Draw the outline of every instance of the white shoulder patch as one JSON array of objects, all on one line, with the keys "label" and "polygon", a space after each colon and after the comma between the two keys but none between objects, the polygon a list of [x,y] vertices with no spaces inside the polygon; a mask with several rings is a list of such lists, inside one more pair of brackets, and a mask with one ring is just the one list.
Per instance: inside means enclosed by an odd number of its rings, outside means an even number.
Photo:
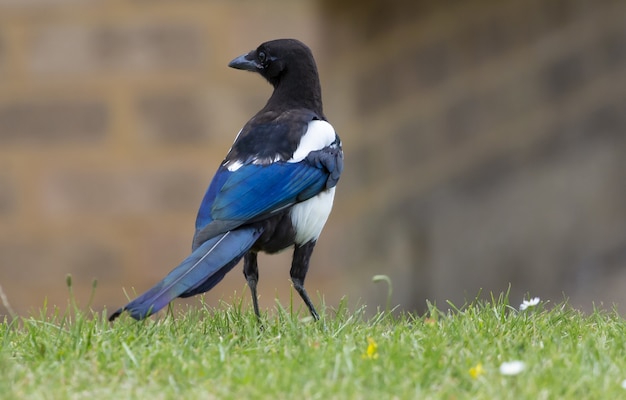
[{"label": "white shoulder patch", "polygon": [[[224,163],[223,165],[227,167],[228,170],[232,172],[235,171],[240,168],[243,164],[241,161],[237,160],[232,160]],[[236,142],[240,135],[243,129],[240,129],[236,136],[234,141],[233,144]],[[228,152],[229,154],[232,150],[232,144],[231,147]]]},{"label": "white shoulder patch", "polygon": [[293,163],[302,161],[310,152],[319,150],[330,145],[335,140],[336,134],[334,129],[331,124],[326,121],[318,120],[313,120],[308,125],[307,131],[305,133],[302,137],[298,146],[291,159],[287,161]]},{"label": "white shoulder patch", "polygon": [[234,160],[233,162],[229,161],[224,164],[230,172],[233,172],[237,170],[241,167],[243,166],[243,162],[242,162],[239,160]]}]

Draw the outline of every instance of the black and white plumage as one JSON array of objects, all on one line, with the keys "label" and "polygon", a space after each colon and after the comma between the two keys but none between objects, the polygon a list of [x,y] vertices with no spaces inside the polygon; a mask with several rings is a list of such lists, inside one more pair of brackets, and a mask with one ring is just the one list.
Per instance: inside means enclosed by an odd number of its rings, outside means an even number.
[{"label": "black and white plumage", "polygon": [[290,275],[294,286],[315,319],[319,317],[304,287],[304,282],[313,250],[332,208],[336,185],[343,169],[343,154],[340,139],[323,114],[320,83],[314,59],[308,47],[295,39],[280,39],[261,44],[258,48],[231,61],[230,67],[259,73],[273,85],[274,91],[265,106],[245,124],[216,173],[202,201],[197,217],[191,255],[154,287],[111,315],[111,321],[127,310],[133,318],[142,319],[158,311],[177,297],[187,297],[210,290],[243,258],[244,262],[244,273],[251,291],[255,314],[259,317],[257,294],[258,271],[257,252],[274,253],[294,246]]}]

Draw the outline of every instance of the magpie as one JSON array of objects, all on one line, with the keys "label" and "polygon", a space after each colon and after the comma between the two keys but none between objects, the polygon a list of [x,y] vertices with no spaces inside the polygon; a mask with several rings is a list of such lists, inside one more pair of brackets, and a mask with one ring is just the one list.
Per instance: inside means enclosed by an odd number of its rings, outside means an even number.
[{"label": "magpie", "polygon": [[108,320],[112,321],[126,311],[135,319],[139,320],[154,314],[178,297],[185,298],[211,290],[243,257],[243,272],[251,292],[255,315],[260,318],[257,296],[258,269],[257,255],[260,251],[272,254],[293,246],[293,254],[290,275],[293,286],[303,300],[314,319],[318,320],[319,316],[304,287],[304,283],[313,250],[331,211],[336,187],[343,168],[343,153],[340,139],[323,113],[320,82],[311,49],[296,39],[279,39],[263,43],[257,48],[232,60],[228,67],[259,73],[273,86],[273,92],[265,106],[244,125],[214,176],[201,202],[196,221],[191,254],[156,285],[112,314]]}]

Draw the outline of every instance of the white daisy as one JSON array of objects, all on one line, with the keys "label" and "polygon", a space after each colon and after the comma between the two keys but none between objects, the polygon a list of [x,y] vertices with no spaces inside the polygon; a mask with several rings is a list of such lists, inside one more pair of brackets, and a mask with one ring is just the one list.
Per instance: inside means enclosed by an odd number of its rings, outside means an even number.
[{"label": "white daisy", "polygon": [[538,297],[534,297],[534,298],[527,300],[523,300],[519,307],[520,311],[523,311],[531,307],[533,307],[539,304],[540,300],[540,298]]},{"label": "white daisy", "polygon": [[522,372],[525,368],[525,363],[522,361],[515,360],[517,361],[504,362],[501,364],[499,369],[501,374],[509,376],[516,375]]}]

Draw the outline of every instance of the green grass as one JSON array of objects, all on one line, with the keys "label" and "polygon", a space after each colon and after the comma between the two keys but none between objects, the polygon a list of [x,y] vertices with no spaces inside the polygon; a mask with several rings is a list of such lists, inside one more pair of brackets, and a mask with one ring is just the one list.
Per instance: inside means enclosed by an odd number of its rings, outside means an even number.
[{"label": "green grass", "polygon": [[[317,323],[278,306],[271,316],[265,316],[261,331],[252,312],[239,302],[234,305],[220,304],[215,310],[205,305],[174,316],[162,313],[160,318],[138,323],[127,317],[111,325],[102,314],[82,312],[70,305],[68,312],[27,318],[19,318],[0,324],[0,397],[4,399],[66,399],[70,398],[109,399],[213,398],[322,399],[336,398],[471,399],[609,399],[626,398],[626,390],[620,385],[626,377],[626,323],[616,312],[597,311],[587,315],[561,304],[546,310],[542,305],[522,312],[508,305],[504,295],[489,301],[476,301],[461,308],[443,312],[432,306],[426,316],[402,315],[396,316],[383,312],[367,318],[362,309],[322,309],[324,319]],[[522,360],[527,367],[516,376],[503,376],[498,369],[503,361]]]}]

